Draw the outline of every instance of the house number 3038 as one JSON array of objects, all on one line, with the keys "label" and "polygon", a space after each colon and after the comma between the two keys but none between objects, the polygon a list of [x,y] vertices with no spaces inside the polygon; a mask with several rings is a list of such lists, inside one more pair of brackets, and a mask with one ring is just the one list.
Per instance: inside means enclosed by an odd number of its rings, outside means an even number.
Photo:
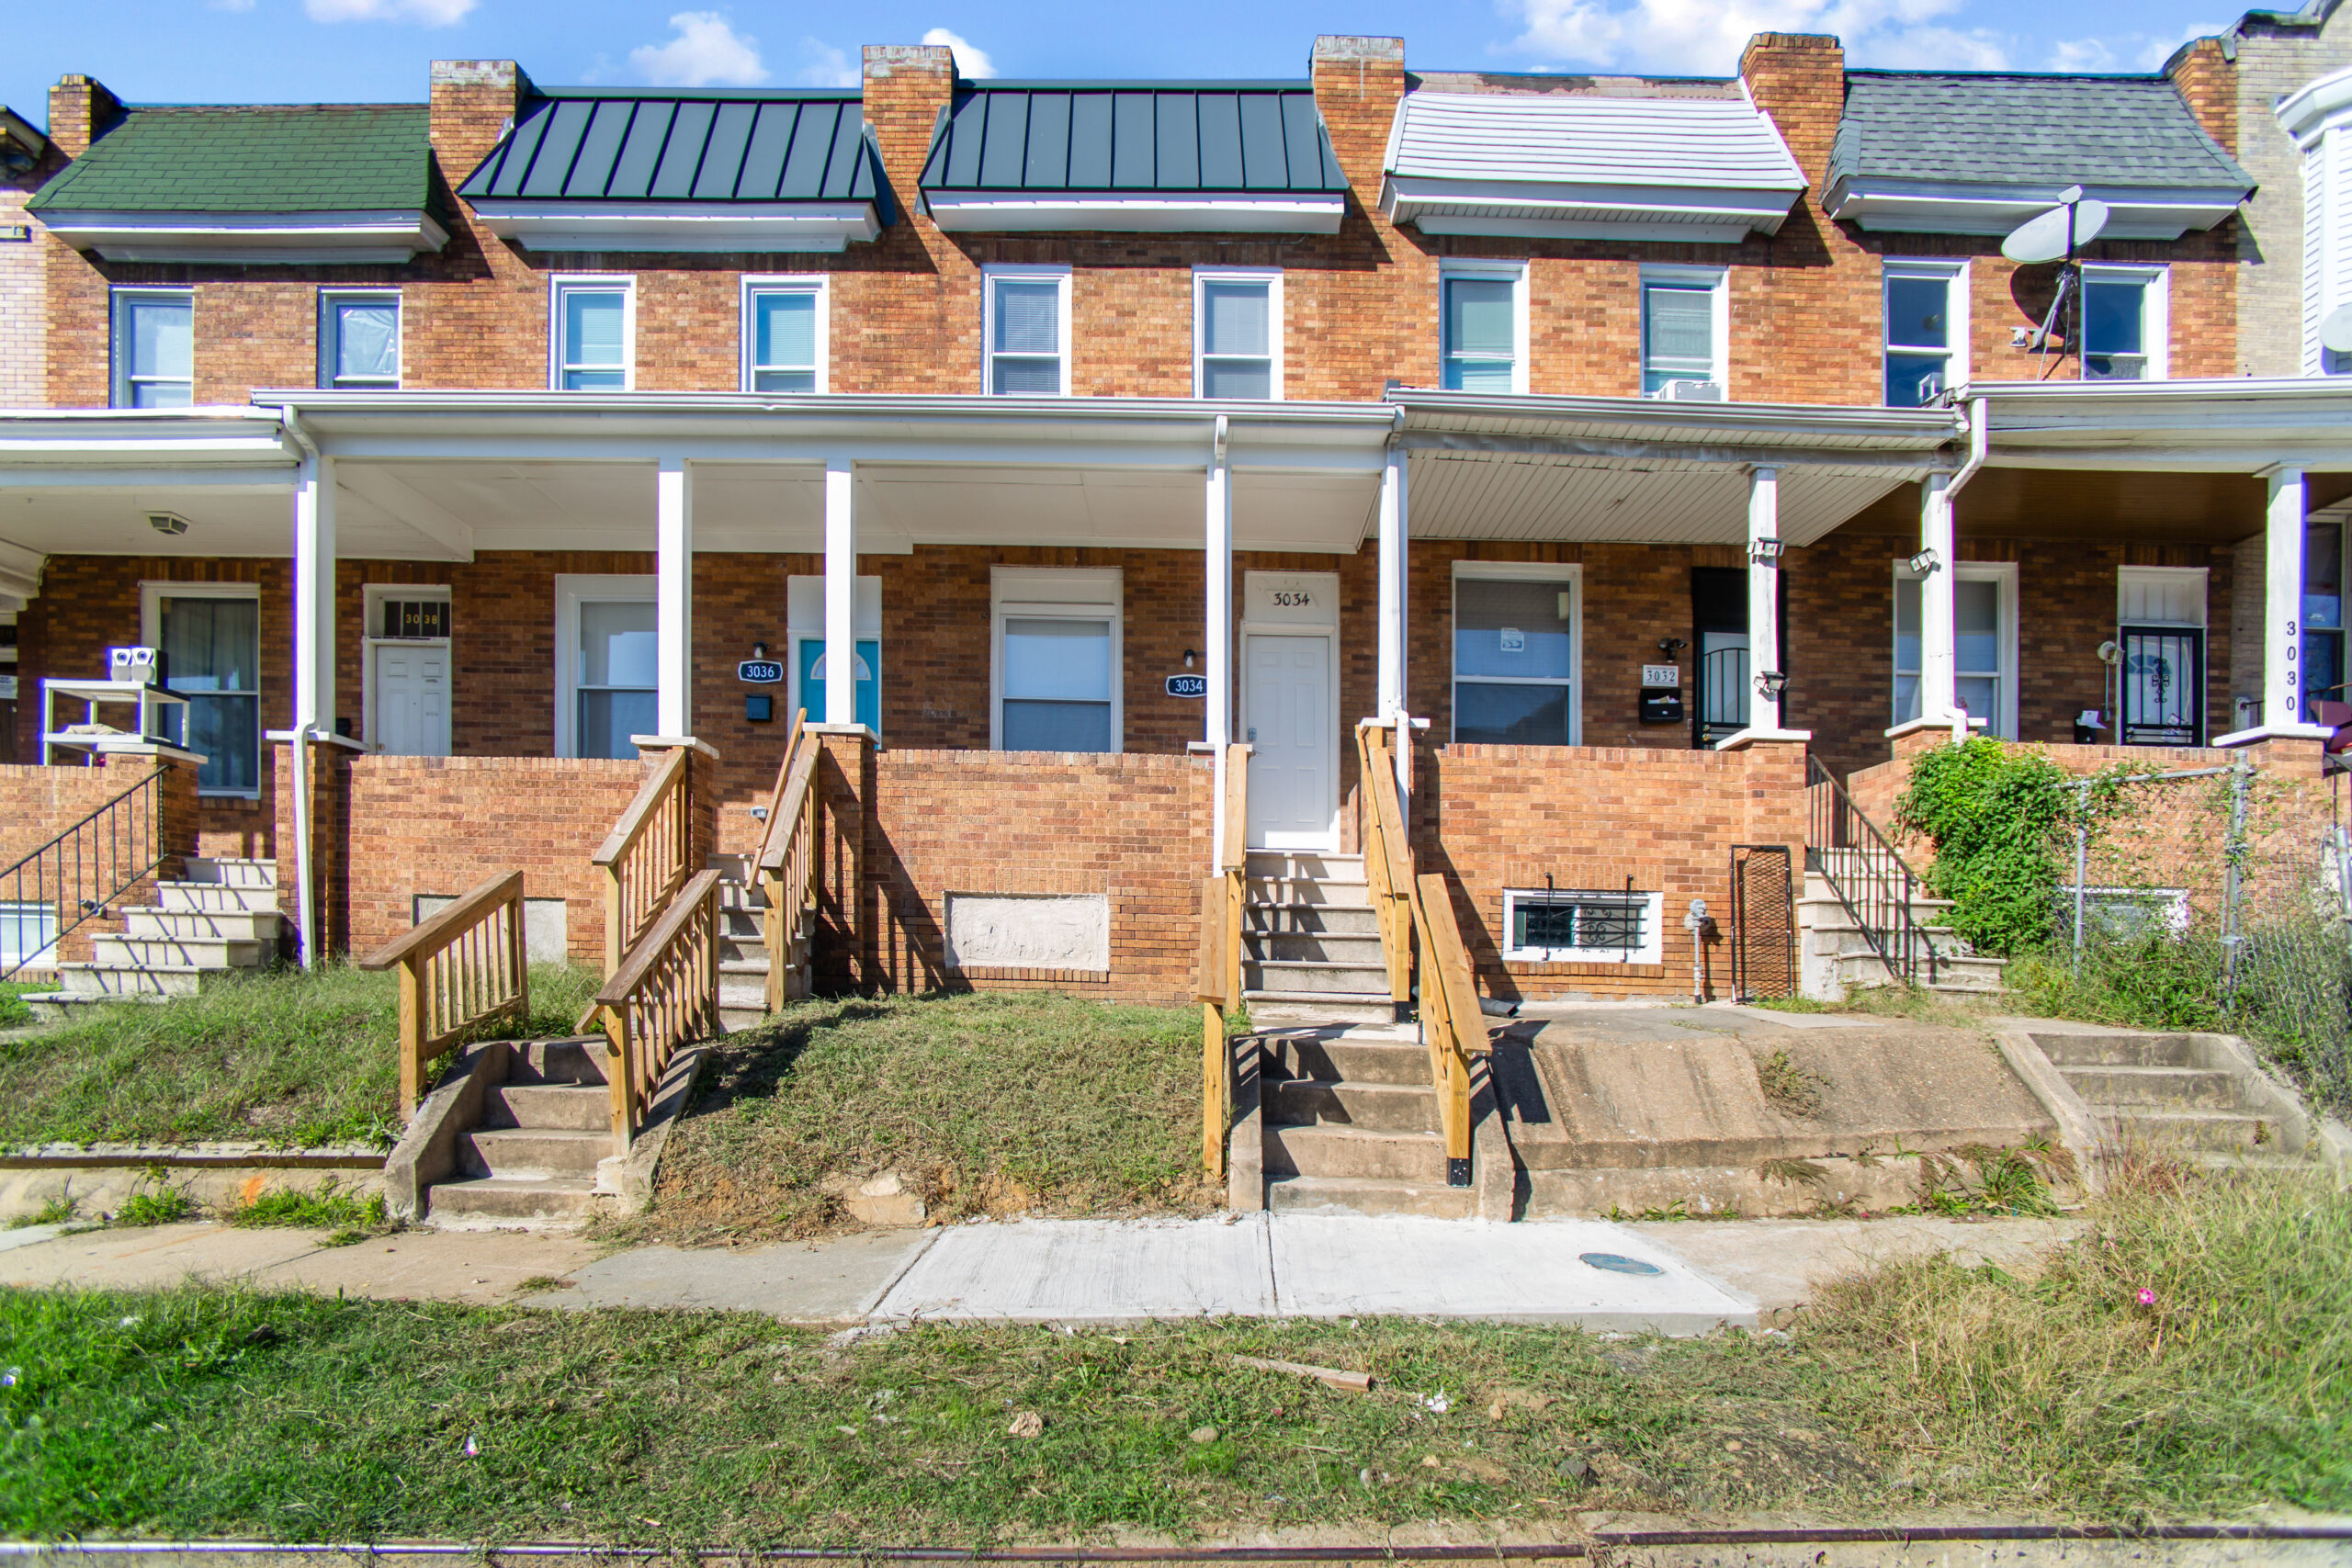
[{"label": "house number 3038", "polygon": [[1300,590],[1274,591],[1272,594],[1272,604],[1277,607],[1306,607],[1311,605],[1311,595],[1307,591]]}]

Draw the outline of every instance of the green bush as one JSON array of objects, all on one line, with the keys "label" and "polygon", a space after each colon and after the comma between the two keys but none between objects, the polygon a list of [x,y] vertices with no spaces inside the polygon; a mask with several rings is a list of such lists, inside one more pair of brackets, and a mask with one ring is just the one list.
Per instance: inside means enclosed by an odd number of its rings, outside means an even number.
[{"label": "green bush", "polygon": [[1907,788],[1895,806],[1894,825],[1898,832],[1921,836],[1932,843],[1935,859],[1927,879],[1931,895],[1954,900],[1951,924],[1977,952],[2007,957],[2046,947],[2056,928],[2056,900],[2073,834],[2086,815],[2095,818],[2110,804],[2116,785],[2099,779],[2091,791],[2040,753],[1979,736],[1955,747],[1939,747],[1917,758]]}]

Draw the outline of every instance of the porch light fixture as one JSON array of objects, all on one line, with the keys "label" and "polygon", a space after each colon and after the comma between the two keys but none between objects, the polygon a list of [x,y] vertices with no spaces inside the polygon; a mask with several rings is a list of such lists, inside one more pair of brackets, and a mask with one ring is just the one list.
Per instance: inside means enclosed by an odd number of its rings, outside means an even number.
[{"label": "porch light fixture", "polygon": [[170,536],[178,536],[186,534],[189,526],[188,520],[175,513],[165,512],[158,512],[146,514],[148,523],[158,533]]},{"label": "porch light fixture", "polygon": [[1910,557],[1906,564],[1913,574],[1923,578],[1939,570],[1941,564],[1938,552],[1932,548],[1925,548]]},{"label": "porch light fixture", "polygon": [[1755,684],[1758,693],[1770,700],[1778,701],[1785,691],[1789,679],[1786,672],[1770,670],[1761,671],[1756,676]]},{"label": "porch light fixture", "polygon": [[1687,639],[1668,637],[1659,638],[1656,645],[1662,656],[1670,661],[1682,649],[1689,646]]},{"label": "porch light fixture", "polygon": [[1772,568],[1778,567],[1785,552],[1786,545],[1777,537],[1760,537],[1750,540],[1749,558],[1751,564]]},{"label": "porch light fixture", "polygon": [[752,645],[752,660],[764,660],[767,657],[767,644],[762,640],[755,640]]},{"label": "porch light fixture", "polygon": [[1196,650],[1188,647],[1182,652],[1182,661],[1185,668],[1189,670],[1194,667],[1197,656]]}]

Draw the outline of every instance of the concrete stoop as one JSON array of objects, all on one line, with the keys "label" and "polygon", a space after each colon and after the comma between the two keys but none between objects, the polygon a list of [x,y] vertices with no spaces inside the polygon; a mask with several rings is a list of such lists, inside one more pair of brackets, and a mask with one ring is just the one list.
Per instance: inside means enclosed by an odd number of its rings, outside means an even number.
[{"label": "concrete stoop", "polygon": [[56,964],[57,990],[27,994],[22,998],[43,1022],[62,1020],[77,1009],[103,1003],[155,1002],[197,994],[209,980],[227,972],[264,968],[280,956],[282,927],[274,861],[190,857],[183,878],[157,881],[153,905],[120,907],[112,912],[120,929],[94,933],[91,960]]},{"label": "concrete stoop", "polygon": [[1247,859],[1241,964],[1244,996],[1253,1021],[1267,1025],[1391,1024],[1396,1018],[1362,857],[1310,852],[1250,851]]},{"label": "concrete stoop", "polygon": [[[1814,999],[1835,1001],[1849,990],[1900,983],[1892,969],[1871,946],[1866,933],[1820,871],[1807,871],[1804,894],[1796,902],[1802,993]],[[1932,947],[1935,959],[1930,966],[1924,954],[1917,983],[1925,988],[1962,993],[1996,993],[2005,990],[2005,960],[1975,953],[1946,921],[1952,901],[1914,897],[1909,905],[1912,919]],[[1887,881],[1860,862],[1841,865],[1842,875],[1873,879],[1883,889]]]},{"label": "concrete stoop", "polygon": [[2153,1032],[2042,1021],[2006,1021],[2038,1050],[2080,1102],[2106,1157],[2138,1147],[2171,1153],[2213,1167],[2334,1169],[2341,1177],[2352,1173],[2352,1135],[2341,1123],[2313,1113],[2292,1087],[2270,1071],[2246,1043],[2235,1036],[2198,1032]]}]

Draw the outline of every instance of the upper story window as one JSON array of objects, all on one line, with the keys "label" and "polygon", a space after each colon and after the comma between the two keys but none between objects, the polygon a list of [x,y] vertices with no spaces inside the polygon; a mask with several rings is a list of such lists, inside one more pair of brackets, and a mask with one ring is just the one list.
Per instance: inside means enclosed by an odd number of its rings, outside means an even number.
[{"label": "upper story window", "polygon": [[1517,263],[1448,262],[1441,263],[1442,385],[1448,389],[1498,393],[1523,393],[1527,389],[1527,323],[1524,265]]},{"label": "upper story window", "polygon": [[591,276],[553,279],[550,383],[556,389],[625,390],[633,387],[633,357],[635,279],[628,276]]},{"label": "upper story window", "polygon": [[319,385],[323,388],[397,388],[400,383],[401,348],[401,296],[390,290],[352,291],[334,290],[321,294],[319,338],[320,353]]},{"label": "upper story window", "polygon": [[2166,270],[2160,265],[2083,265],[2082,269],[2082,374],[2084,379],[2163,379],[2167,376],[2168,310]]},{"label": "upper story window", "polygon": [[126,408],[187,407],[193,401],[192,330],[193,300],[190,289],[117,289],[113,299],[113,406]]},{"label": "upper story window", "polygon": [[1968,273],[1966,262],[1887,260],[1883,270],[1884,400],[1891,407],[1924,407],[1949,389],[1968,381]]},{"label": "upper story window", "polygon": [[1645,396],[1676,399],[1722,400],[1727,391],[1728,329],[1725,270],[1715,268],[1644,267],[1641,277],[1642,389]]},{"label": "upper story window", "polygon": [[1203,268],[1195,271],[1195,387],[1198,397],[1224,399],[1280,399],[1282,395],[1282,280],[1280,271]]},{"label": "upper story window", "polygon": [[743,281],[743,389],[785,393],[820,393],[827,390],[827,281],[821,276],[803,277],[746,277]]},{"label": "upper story window", "polygon": [[1068,395],[1070,389],[1070,273],[1066,266],[990,266],[984,270],[985,390],[991,395]]}]

